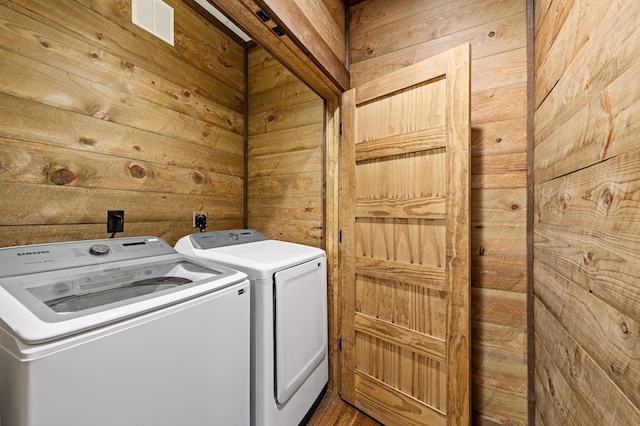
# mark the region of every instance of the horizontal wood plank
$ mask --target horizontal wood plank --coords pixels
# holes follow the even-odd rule
[[[285,220],[304,220],[315,221],[322,213],[323,206],[321,192],[318,190],[315,196],[303,197],[285,197],[285,196],[269,198],[251,198],[250,201],[252,207],[249,213],[249,218],[258,217],[265,219],[269,218],[280,221]]]
[[[525,117],[484,123],[472,124],[472,157],[484,157],[495,154],[509,154],[526,152],[526,144]]]
[[[580,222],[580,228],[598,230],[612,234],[640,234],[640,218],[637,214],[640,204],[640,200],[635,196],[640,190],[640,183],[636,177],[640,160],[640,150],[636,149],[624,155],[619,155],[612,159],[547,182],[542,182],[536,185],[536,203],[538,207],[537,221],[542,224],[555,225],[570,227]]]
[[[570,393],[574,394],[579,403],[580,411],[584,406],[589,407],[586,413],[589,421],[598,424],[614,424],[625,425],[640,424],[640,411],[621,391],[602,369],[594,361],[589,355],[543,306],[539,305],[539,324],[544,326],[544,333],[536,333],[536,350],[541,352],[540,358],[549,358],[544,364],[553,363],[553,371],[549,371],[550,379],[555,383],[557,379],[562,379],[567,383]],[[591,389],[599,389],[598,393],[592,392]]]
[[[294,175],[270,176],[271,175],[250,178],[247,192],[248,198],[280,198],[283,194],[287,194],[292,197],[305,197],[317,195],[321,190],[323,180],[321,173],[299,173]]]
[[[615,308],[621,313],[640,321],[640,313],[637,308],[640,298],[640,290],[636,284],[640,271],[640,255],[636,249],[637,235],[618,233],[614,235],[599,229],[585,229],[579,226],[574,228],[537,224],[535,233],[536,247],[536,259],[566,277],[570,277],[586,291]]]
[[[324,243],[324,229],[321,220],[310,221],[306,220],[275,220],[271,218],[254,217],[250,217],[250,227],[257,230],[268,238],[286,241],[322,248]]]
[[[473,93],[471,102],[472,126],[488,122],[521,119],[526,117],[526,84],[516,84],[511,86],[494,88]]]
[[[0,93],[0,113],[3,118],[3,124],[0,128],[0,136],[12,139],[23,140],[58,146],[131,158],[143,157],[148,161],[219,171],[237,175],[242,175],[244,146],[242,136],[222,137],[222,135],[210,134],[205,144],[198,144],[193,140],[176,139],[168,135],[163,135],[118,124],[110,121],[100,119],[42,104],[36,101],[22,99]]]
[[[0,182],[18,182],[36,184],[109,189],[117,189],[125,191],[138,191],[198,194],[208,194],[213,196],[233,198],[242,196],[245,182],[239,177],[199,170],[106,155],[6,139],[0,137]]]
[[[320,140],[322,140],[324,131],[322,123],[315,123],[305,126],[297,127],[266,133],[248,136],[248,154],[251,156],[258,156],[314,149],[318,149]]]
[[[523,42],[526,38],[526,17],[524,12],[468,28],[454,33],[413,45],[378,56],[369,53],[363,60],[351,63],[350,67],[352,87],[356,87],[370,79],[382,76],[410,64],[413,64],[466,42],[471,42],[472,59],[476,60],[523,47]],[[404,26],[400,23],[398,30],[404,30]],[[401,36],[396,36],[402,38],[407,33],[403,31]],[[493,36],[488,35],[493,32]]]
[[[640,362],[637,355],[635,340],[628,337],[640,332],[640,322],[635,315],[625,315],[592,295],[573,279],[569,280],[540,261],[536,261],[534,268],[536,299],[536,329],[545,330],[550,327],[549,332],[554,334],[561,333],[569,333],[597,364],[601,371],[612,380],[624,395],[616,394],[610,397],[614,400],[626,396],[637,408],[640,404],[640,395],[635,391],[640,385]],[[566,332],[561,331],[558,327],[564,328]],[[596,389],[589,385],[588,389]],[[574,321],[577,317],[581,321]]]
[[[471,271],[472,287],[479,288],[484,288],[522,293],[526,291],[526,256],[496,256],[472,254],[472,269]]]
[[[480,1],[476,0],[459,1],[454,4],[441,1],[420,4],[420,8],[412,7],[411,1],[404,4],[390,3],[383,0],[368,0],[370,4],[352,8],[354,16],[350,27],[352,60],[355,63],[363,61],[373,56],[383,56],[402,49],[449,37],[467,29],[483,25],[494,25],[496,21],[525,12],[525,5],[521,2],[504,2],[497,0]],[[402,29],[403,37],[395,35]]]
[[[441,291],[448,291],[445,284],[445,272],[443,268],[428,267],[423,265],[413,264],[388,260],[376,259],[360,256],[356,256],[356,263],[355,270],[357,274],[390,280],[394,280],[401,276],[403,283],[419,286],[419,287],[433,289]]]
[[[598,163],[607,159],[630,152],[637,147],[637,135],[640,130],[638,119],[640,115],[640,96],[638,91],[631,89],[630,82],[635,82],[635,77],[640,71],[640,61],[636,61],[634,65],[599,92],[592,93],[574,108],[566,108],[554,115],[553,121],[547,128],[539,127],[536,131],[535,141],[536,149],[534,177],[536,182],[544,182]],[[541,111],[536,113],[536,119],[543,118],[545,113]],[[567,110],[571,110],[572,115],[566,115]]]
[[[526,295],[523,293],[519,293],[508,291],[488,289],[479,289],[475,288],[471,290],[471,320],[510,326],[516,328],[526,329],[526,318],[520,314],[526,309]]]
[[[242,113],[244,103],[241,89],[234,89],[221,81],[215,91],[210,89],[212,85],[199,87],[188,81],[180,81],[174,78],[170,79],[156,73],[157,65],[123,59],[120,55],[99,49],[88,49],[85,42],[5,6],[0,5],[0,15],[6,24],[0,26],[0,35],[6,42],[3,46],[12,52],[29,58],[35,61],[43,61],[43,48],[46,44],[44,59],[48,64],[58,69],[87,78],[116,90],[156,103],[169,103],[172,109],[190,115],[196,114],[203,119],[212,114],[219,115],[230,114],[224,110],[229,109],[236,113]]]
[[[445,361],[445,343],[443,340],[414,331],[382,320],[358,313],[356,313],[355,320],[355,325],[356,331],[368,334],[377,338],[405,348],[413,352],[421,354],[427,357],[441,362]]]
[[[276,154],[259,156],[252,157],[252,161],[248,166],[248,176],[250,179],[260,177],[290,175],[316,173],[322,173],[323,166],[322,162],[323,154],[319,149],[311,149],[302,151],[296,151],[289,153]]]
[[[168,49],[166,43],[131,23],[130,14],[121,22],[111,21],[111,13],[104,17],[91,9],[101,6],[93,3],[88,7],[81,6],[76,2],[65,1],[54,4],[24,0],[14,0],[7,6],[34,17],[46,17],[49,21],[64,23],[59,28],[69,35],[80,38],[92,48],[104,51],[122,58],[131,64],[137,65],[179,85],[196,89],[208,94],[209,98],[216,99],[215,92],[218,85],[206,85],[202,82],[211,81],[211,75],[194,66],[173,49]],[[239,106],[238,102],[243,100],[239,89],[230,99]],[[208,28],[202,33],[210,33],[213,28]],[[218,70],[225,74],[221,66]],[[151,59],[148,52],[153,52]],[[205,52],[205,56],[210,56]]]
[[[3,247],[93,239],[108,239],[111,233],[107,233],[106,213],[102,223],[89,223],[85,224],[77,223],[60,224],[56,223],[51,224],[25,225],[0,225],[0,246]],[[191,212],[185,212],[180,220],[139,222],[135,221],[125,212],[125,224],[123,233],[118,233],[116,237],[156,236],[162,238],[173,246],[181,237],[198,231],[192,227]],[[238,217],[234,219],[219,219],[209,222],[208,231],[218,230],[237,229],[243,228],[243,217]]]
[[[386,82],[383,89],[379,80],[374,80],[358,85],[355,96],[356,106],[370,101],[376,98],[379,93],[393,93],[406,87],[415,85],[427,81],[445,77],[440,71],[432,71],[443,69],[448,53],[444,52],[429,58],[418,64],[414,64],[394,71],[386,75],[384,81]],[[388,82],[394,82],[395,86],[390,85]]]
[[[355,376],[356,402],[359,407],[362,407],[365,412],[369,409],[377,413],[381,413],[379,420],[387,424],[393,424],[400,423],[410,425],[419,425],[442,426],[446,425],[446,418],[445,414],[432,408],[409,396],[404,394],[374,378],[356,371]]]
[[[362,142],[356,144],[356,161],[361,161],[390,156],[443,148],[446,148],[445,133],[444,125],[439,127],[418,131],[400,134]]]
[[[182,220],[192,214],[192,210],[207,211],[209,221],[235,219],[242,216],[243,205],[242,199],[236,198],[214,197],[208,194],[175,194],[156,192],[134,191],[125,191],[114,189],[102,189],[65,186],[3,182],[3,192],[6,196],[0,204],[0,225],[90,224],[105,223],[105,212],[110,209],[125,210],[126,219],[125,223],[130,222]],[[176,206],[194,206],[195,208],[176,209]]]
[[[389,199],[361,199],[355,202],[355,213],[356,217],[403,218],[414,219],[420,219],[445,220],[445,201],[444,197],[429,197],[427,198]]]

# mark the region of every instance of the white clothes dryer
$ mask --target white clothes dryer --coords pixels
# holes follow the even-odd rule
[[[8,426],[102,426],[249,425],[250,286],[245,274],[210,262],[181,255],[160,238],[143,237],[47,244],[0,249],[0,424]]]
[[[252,285],[251,328],[251,424],[255,426],[297,426],[309,415],[324,393],[328,379],[327,291],[326,255],[322,249],[283,241],[271,240],[253,230],[232,230],[192,234],[181,238],[175,246],[176,250],[188,255],[211,260],[247,274]]]

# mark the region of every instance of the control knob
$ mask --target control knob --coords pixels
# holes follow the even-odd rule
[[[111,250],[109,246],[105,244],[95,244],[90,247],[89,252],[90,254],[98,256],[103,256],[109,254]]]

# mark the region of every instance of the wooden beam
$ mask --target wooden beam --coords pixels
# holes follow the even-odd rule
[[[305,13],[300,7],[295,0],[255,0],[257,4],[267,11],[274,21],[278,22],[295,44],[317,64],[334,83],[344,91],[348,89],[350,79],[348,70],[344,67],[344,58],[338,58],[310,21]]]
[[[310,47],[305,43],[318,43],[319,36],[314,28],[306,26],[307,20],[303,22],[301,27],[291,16],[288,21],[283,22],[274,14],[281,9],[271,2],[267,4],[257,0],[207,0],[255,40],[260,45],[275,57],[289,70],[319,95],[326,99],[334,98],[349,88],[349,74],[344,65],[338,66],[339,60],[332,53],[324,52],[324,48],[328,48],[324,41],[317,47]],[[270,19],[266,22],[262,21],[256,13],[264,10],[268,6],[276,7],[276,11],[267,11]],[[284,30],[284,35],[278,35],[274,30],[277,26]],[[299,35],[307,32],[311,33],[303,38]]]

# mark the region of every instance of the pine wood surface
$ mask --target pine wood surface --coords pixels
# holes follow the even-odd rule
[[[98,2],[66,0],[54,4],[24,0],[0,0],[0,70],[4,76],[0,81],[0,157],[2,190],[0,244],[4,246],[67,240],[107,237],[105,219],[107,209],[125,209],[125,232],[119,235],[159,235],[172,242],[191,231],[192,211],[207,211],[211,228],[243,226],[244,206],[242,200],[244,189],[244,49],[178,0],[167,1],[175,10],[176,45],[170,46],[131,23],[129,2]]]
[[[472,158],[471,243],[472,265],[472,332],[473,398],[474,422],[481,424],[525,424],[527,420],[526,315],[526,111],[527,81],[525,1],[501,1],[425,2],[406,0],[396,2],[368,0],[351,7],[350,42],[352,85],[357,85],[421,60],[464,42],[470,42],[472,47]]]
[[[349,118],[343,122],[344,147],[350,147],[349,166],[344,165],[342,179],[355,181],[355,187],[345,187],[344,202],[352,204],[351,215],[340,218],[343,236],[341,268],[350,272],[341,275],[341,292],[344,302],[343,322],[351,316],[343,330],[342,396],[357,407],[389,424],[469,424],[469,275],[468,230],[470,121],[469,47],[465,45],[353,89],[346,94],[343,109]]]
[[[324,243],[324,137],[324,101],[261,48],[252,48],[249,52],[248,70],[251,76],[248,82],[248,150],[247,167],[248,227],[256,229],[272,238],[323,247]]]
[[[637,76],[640,71],[637,46],[640,42],[640,4],[632,2],[586,5],[582,3],[548,0],[536,5],[535,66],[536,70],[534,175],[536,203],[534,257],[536,384],[536,416],[542,424],[572,423],[633,425],[639,422],[640,391],[640,364],[638,360],[638,333],[640,317],[637,307],[640,297],[637,281],[640,252],[637,236],[638,222],[636,194],[640,100]]]

